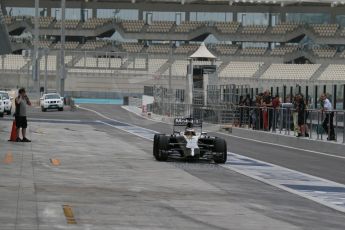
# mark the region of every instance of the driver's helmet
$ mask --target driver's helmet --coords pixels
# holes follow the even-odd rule
[[[189,136],[195,136],[196,134],[194,129],[192,128],[187,128],[184,133],[184,135]]]

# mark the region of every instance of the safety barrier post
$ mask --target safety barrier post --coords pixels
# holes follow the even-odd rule
[[[335,126],[334,130],[335,138],[337,141],[337,137],[338,135],[337,136],[338,126],[338,111],[335,111]]]
[[[288,126],[287,124],[288,135],[290,135],[291,120],[291,117],[290,116],[292,115],[291,110],[289,107],[287,110],[288,111],[287,120],[288,124],[287,122]]]
[[[313,138],[312,137],[312,131],[313,129],[312,116],[313,118],[312,114],[313,116],[312,112],[314,111],[309,111],[309,123],[310,121],[309,125],[308,130],[309,128],[309,139]]]
[[[343,111],[343,143],[345,143],[345,111]]]

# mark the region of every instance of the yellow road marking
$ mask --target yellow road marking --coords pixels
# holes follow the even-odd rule
[[[63,208],[64,214],[66,218],[67,224],[77,224],[75,219],[74,216],[72,206],[68,205],[63,205]]]
[[[51,164],[55,166],[59,166],[60,164],[60,160],[58,159],[51,158],[50,160]]]
[[[13,161],[13,156],[12,152],[8,152],[8,154],[7,152],[3,161],[5,164],[11,164]]]

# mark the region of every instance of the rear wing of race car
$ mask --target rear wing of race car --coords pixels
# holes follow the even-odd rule
[[[173,123],[174,129],[174,133],[175,131],[175,127],[196,128],[201,128],[202,130],[202,120],[193,118],[175,118],[174,121],[174,125]]]

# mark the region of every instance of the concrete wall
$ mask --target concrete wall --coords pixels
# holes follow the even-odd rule
[[[65,81],[65,91],[67,95],[78,97],[105,98],[121,98],[124,96],[137,96],[143,94],[144,86],[149,86],[158,85],[168,88],[168,77],[163,77],[159,79],[155,79],[151,76],[130,76],[110,75],[94,73],[93,74],[87,73],[77,73],[79,74],[69,73]],[[7,89],[13,89],[21,87],[25,87],[29,91],[33,91],[34,87],[34,83],[30,75],[26,74],[19,74],[14,72],[12,73],[0,73],[0,88]],[[47,83],[48,89],[53,89],[60,90],[60,84],[59,77],[49,74]],[[184,89],[185,87],[185,78],[173,78],[172,82],[173,88]],[[40,86],[44,86],[44,76],[40,75]]]

